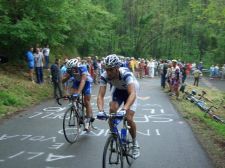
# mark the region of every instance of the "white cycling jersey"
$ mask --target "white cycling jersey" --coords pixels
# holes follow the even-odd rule
[[[124,67],[120,67],[119,69],[120,75],[119,74],[119,79],[113,80],[108,79],[108,77],[106,71],[103,72],[100,79],[100,86],[106,86],[108,82],[112,87],[113,87],[117,89],[123,90],[127,90],[127,86],[132,83],[136,84],[135,85],[136,90],[140,89],[139,88],[139,84],[137,80],[133,74],[128,68]]]

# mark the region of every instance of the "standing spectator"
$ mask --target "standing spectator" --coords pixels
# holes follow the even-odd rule
[[[172,62],[168,61],[166,62],[168,62],[167,66],[166,79],[166,83],[169,89],[168,92],[169,92],[173,91],[171,89],[171,87],[172,89],[170,80],[172,73]]]
[[[60,65],[60,61],[59,59],[55,59],[55,63],[51,65],[50,69],[51,73],[52,81],[54,89],[54,98],[57,98],[62,97],[61,81]],[[58,91],[59,95],[57,93]]]
[[[93,73],[94,84],[98,84],[98,73],[99,69],[97,60],[98,58],[96,55],[93,59],[92,66],[93,66],[94,74]]]
[[[196,68],[196,63],[194,61],[191,66],[191,74],[193,74],[193,73]]]
[[[165,90],[166,82],[166,77],[168,66],[167,62],[166,61],[162,61],[162,65],[161,78],[161,85]]]
[[[30,47],[29,51],[27,51],[26,56],[26,58],[29,70],[29,76],[30,80],[34,83],[34,77],[33,79],[34,69],[34,58],[33,51],[33,47]]]
[[[37,81],[38,85],[39,84],[43,83],[43,71],[44,57],[42,53],[41,53],[39,48],[36,48],[35,51],[34,55],[35,65],[35,69]]]
[[[144,59],[141,59],[141,62],[139,64],[139,76],[141,80],[144,76],[144,71],[145,63]]]
[[[215,72],[215,68],[213,64],[210,68],[210,79],[213,79]]]
[[[172,60],[171,75],[170,77],[171,91],[174,92],[178,100],[179,95],[179,91],[180,79],[181,81],[180,76],[180,69],[178,65],[177,64],[177,60]]]
[[[136,63],[136,62],[134,58],[135,57],[131,57],[131,59],[129,65],[131,72],[135,73]]]
[[[202,72],[197,68],[198,69],[195,69],[193,73],[194,79],[194,86],[198,86],[200,77],[202,76]]]
[[[187,65],[185,64],[181,67],[182,79],[182,83],[184,83],[186,79],[187,76],[186,72],[187,74]]]
[[[219,68],[218,64],[217,64],[214,69],[214,71],[215,77],[219,77]]]
[[[203,62],[200,62],[197,67],[202,73],[203,66]]]
[[[60,69],[61,73],[59,74],[61,74],[61,78],[62,78],[66,75],[67,71],[66,64],[68,60],[68,58],[66,58],[65,57],[64,62]],[[70,80],[68,81],[66,81],[63,85],[63,91],[65,96],[69,96],[70,95],[70,91],[69,84]]]
[[[151,58],[151,62],[150,60],[148,67],[149,67],[149,74],[150,78],[153,78],[155,73],[154,72],[155,68],[155,64],[153,60]]]
[[[186,74],[188,78],[190,77],[190,73],[192,68],[192,64],[188,63],[186,65]]]
[[[45,68],[48,69],[49,67],[48,68],[49,64],[49,56],[50,52],[49,45],[46,45],[45,48],[44,47],[42,51],[45,59]]]
[[[224,64],[221,69],[221,80],[224,80],[225,78],[225,64]]]

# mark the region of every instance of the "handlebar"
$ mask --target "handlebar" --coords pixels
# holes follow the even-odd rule
[[[117,113],[106,114],[104,111],[103,114],[99,115],[101,114],[97,114],[97,119],[101,120],[105,120],[109,119],[109,118],[122,120],[124,118],[125,114],[122,115]]]
[[[58,98],[56,98],[56,102],[61,106],[62,104],[60,102],[61,99],[68,99],[70,101],[74,101],[80,98],[78,97],[80,96],[76,96],[70,95],[72,96],[65,96]]]

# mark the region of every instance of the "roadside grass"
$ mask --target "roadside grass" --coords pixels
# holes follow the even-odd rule
[[[17,67],[16,69],[8,68],[10,71],[9,70],[5,71],[1,66],[0,73],[1,78],[0,83],[0,117],[2,117],[15,112],[23,110],[24,108],[29,107],[40,102],[41,101],[45,100],[50,97],[52,97],[52,86],[47,83],[41,85],[35,84],[28,80],[28,74],[25,72],[28,71]],[[46,75],[49,72],[45,72]]]
[[[181,114],[187,121],[191,127],[193,131],[205,150],[206,150],[215,165],[215,167],[221,168],[225,168],[225,124],[220,124],[222,123],[217,122],[208,116],[199,108],[195,105],[189,101],[182,98],[184,94],[180,94],[181,99],[177,100],[173,97],[171,98],[172,102]],[[225,110],[223,107],[225,104],[225,93],[218,90],[216,90],[212,88],[196,87],[188,85],[187,84],[186,90],[190,92],[194,89],[195,90],[199,93],[201,93],[203,89],[204,90],[208,93],[205,95],[206,99],[205,101],[209,107],[213,105],[219,108],[215,109],[214,112],[217,116],[218,115],[225,120]],[[211,101],[207,101],[207,100],[207,99]]]

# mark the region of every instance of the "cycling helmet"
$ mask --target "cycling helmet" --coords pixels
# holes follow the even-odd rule
[[[106,68],[109,67],[113,68],[114,67],[119,67],[121,65],[120,60],[116,54],[112,54],[112,55],[105,56],[107,57],[104,59],[103,65],[104,64]]]
[[[78,59],[72,59],[68,60],[66,64],[66,68],[70,69],[76,67],[80,66],[79,65],[79,63]]]

